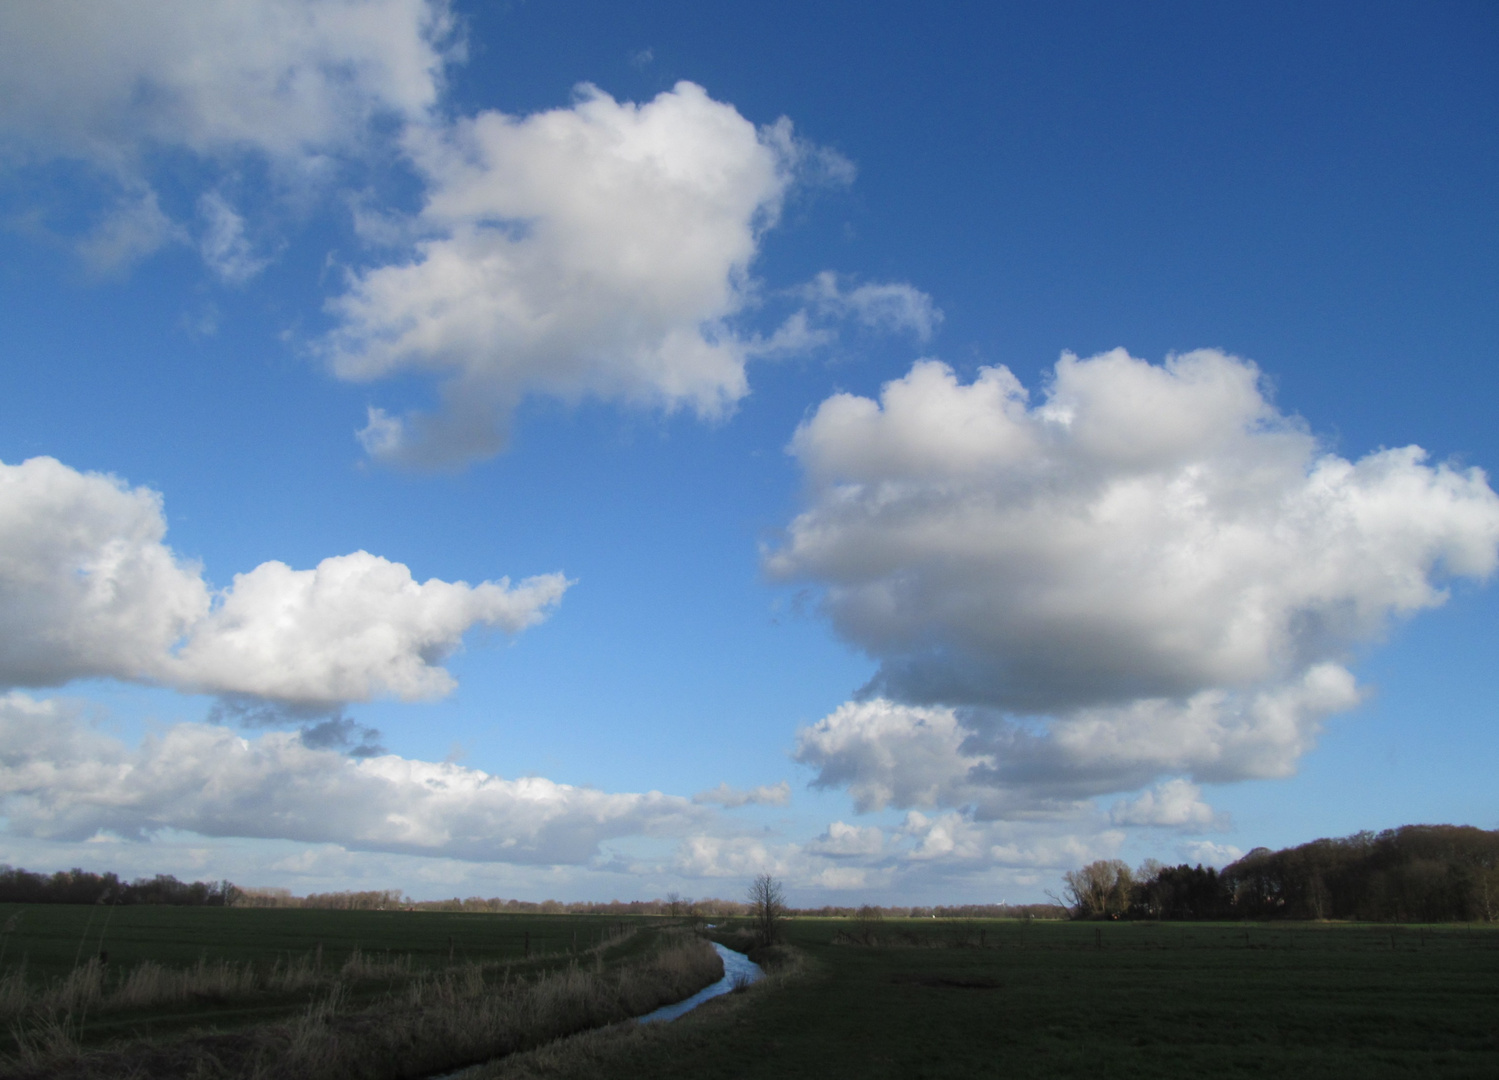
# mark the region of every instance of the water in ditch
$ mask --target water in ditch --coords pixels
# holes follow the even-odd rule
[[[745,955],[714,942],[713,946],[720,956],[724,965],[724,975],[721,979],[686,999],[664,1006],[638,1018],[640,1024],[675,1019],[706,1001],[732,991],[738,985],[745,985],[759,980],[764,974],[763,970]]]
[[[686,999],[664,1006],[637,1018],[640,1023],[673,1020],[706,1001],[734,990],[736,986],[751,984],[764,976],[764,971],[744,954],[727,948],[715,942],[713,946],[724,963],[724,977]],[[431,1076],[427,1080],[456,1080],[478,1069],[482,1065],[473,1065]]]

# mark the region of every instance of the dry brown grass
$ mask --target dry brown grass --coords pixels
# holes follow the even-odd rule
[[[560,1080],[629,1075],[629,1062],[654,1055],[671,1056],[684,1043],[700,1042],[713,1025],[723,1022],[755,1000],[775,992],[789,981],[803,977],[809,970],[805,954],[786,944],[758,951],[754,958],[766,971],[766,978],[711,1001],[673,1022],[642,1025],[631,1022],[591,1030],[494,1061],[462,1073],[461,1080]],[[734,949],[735,941],[724,941]]]
[[[67,1021],[54,1015],[17,1034],[19,1051],[0,1067],[0,1076],[84,1080],[129,1076],[259,1080],[295,1077],[310,1080],[377,1080],[424,1076],[532,1047],[569,1034],[632,1017],[687,996],[722,976],[722,963],[705,940],[686,934],[665,935],[650,957],[626,967],[606,971],[601,951],[595,951],[591,963],[577,963],[532,979],[513,977],[508,967],[465,964],[436,973],[415,973],[373,1005],[352,1009],[347,1001],[353,973],[368,974],[372,960],[350,961],[297,1018],[228,1035],[207,1035],[82,1051]]]
[[[345,992],[361,982],[419,980],[426,977],[408,955],[366,954],[356,947],[340,967],[324,966],[321,949],[301,956],[279,958],[269,964],[202,959],[189,968],[173,968],[147,960],[129,969],[110,968],[94,956],[76,966],[65,975],[41,982],[29,979],[24,962],[0,978],[0,1023],[12,1029],[40,1029],[55,1023],[65,1029],[77,1024],[79,1017],[197,1002],[232,1002],[342,987]],[[578,956],[596,959],[636,933],[632,928],[609,934]],[[566,954],[535,954],[534,960],[540,964]],[[490,964],[484,970],[492,972],[503,965]]]
[[[38,984],[28,980],[23,965],[0,978],[0,1021],[13,1025],[18,1021],[59,1021],[70,1015],[138,1009],[203,1000],[228,1001],[260,995],[293,993],[338,982],[410,976],[410,957],[379,960],[366,959],[357,949],[340,969],[324,969],[317,954],[277,960],[268,965],[202,959],[190,968],[171,968],[147,960],[127,970],[111,971],[96,958],[91,958],[61,977]]]

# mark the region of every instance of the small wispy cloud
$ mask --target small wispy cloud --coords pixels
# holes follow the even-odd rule
[[[698,805],[713,804],[728,808],[734,808],[750,805],[766,805],[783,806],[789,803],[791,794],[789,782],[784,780],[774,785],[764,785],[750,789],[738,789],[724,782],[713,788],[695,794],[691,800]]]
[[[801,290],[814,312],[826,318],[848,319],[876,332],[910,332],[923,341],[929,340],[945,316],[928,294],[905,282],[877,282],[848,287],[833,271],[822,271]]]
[[[107,275],[125,270],[169,243],[185,241],[187,233],[163,212],[154,191],[140,187],[119,200],[94,229],[77,242],[77,251],[87,267],[96,274]]]
[[[199,242],[200,254],[209,267],[228,284],[241,284],[256,276],[268,265],[269,260],[256,254],[246,232],[246,226],[243,218],[219,192],[208,192],[198,199],[198,212],[204,223],[204,230]]]

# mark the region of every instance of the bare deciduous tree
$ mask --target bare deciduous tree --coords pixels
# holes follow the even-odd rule
[[[1076,871],[1069,871],[1064,876],[1064,895],[1069,903],[1079,914],[1090,917],[1118,916],[1127,910],[1134,877],[1128,865],[1120,860],[1098,860]]]
[[[780,924],[785,908],[785,896],[782,884],[768,872],[756,877],[748,889],[747,898],[757,934],[765,945],[775,944],[779,940]]]

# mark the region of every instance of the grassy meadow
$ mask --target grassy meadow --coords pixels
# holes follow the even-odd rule
[[[722,966],[706,942],[658,920],[626,917],[124,906],[4,905],[0,915],[0,1076],[390,1077],[423,1076],[648,1011],[688,995],[721,976]]]
[[[801,957],[801,973],[713,1002],[669,1025],[637,1030],[625,1027],[578,1037],[464,1075],[466,1080],[566,1080],[583,1077],[726,1078],[1170,1077],[1231,1076],[1324,1077],[1499,1076],[1499,930],[1484,926],[1406,926],[1299,923],[1262,924],[979,922],[900,920],[861,924],[848,920],[796,919],[787,924],[787,938]]]
[[[788,945],[765,958],[773,977],[664,1025],[615,1024],[713,981],[695,939],[658,918],[562,915],[40,905],[0,907],[0,1003],[6,1032],[0,1076],[421,1077],[497,1054],[508,1055],[463,1075],[471,1080],[527,1080],[642,1076],[706,1080],[722,1077],[1082,1077],[1499,1075],[1499,930],[1488,926],[1303,923],[1186,923],[797,918],[784,923]],[[92,999],[58,997],[85,974],[97,981]],[[733,922],[711,931],[731,947],[746,948],[746,936]]]
[[[252,908],[35,904],[0,904],[0,973],[9,972],[24,958],[29,977],[40,979],[65,974],[81,960],[105,950],[113,967],[130,967],[145,960],[173,966],[189,966],[201,960],[267,963],[283,957],[314,954],[321,947],[325,964],[344,964],[357,948],[364,954],[391,952],[411,957],[418,966],[435,966],[461,960],[486,962],[522,960],[528,943],[533,954],[560,954],[591,947],[607,935],[645,920],[609,916],[328,910],[297,908]]]

